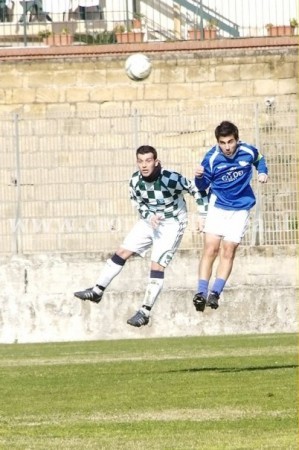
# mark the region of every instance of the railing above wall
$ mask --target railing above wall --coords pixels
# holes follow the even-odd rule
[[[189,25],[195,28],[204,30],[204,27],[207,26],[211,29],[216,28],[220,30],[220,32],[223,31],[232,37],[240,37],[239,26],[238,24],[234,22],[220,14],[215,10],[211,8],[206,5],[201,1],[183,0],[176,0],[176,2],[186,9],[186,11],[192,12],[194,16],[192,21],[191,19]],[[202,33],[203,39],[204,37],[204,33]]]
[[[214,39],[237,38],[264,36],[279,36],[283,34],[297,34],[298,4],[296,0],[262,0],[229,0],[217,3],[213,0],[156,0],[154,3],[140,0],[138,10],[141,19],[138,24],[133,0],[118,3],[118,9],[111,9],[107,1],[104,8],[101,0],[93,6],[89,7],[79,6],[81,1],[58,2],[53,0],[53,8],[49,6],[52,1],[35,0],[23,3],[29,6],[23,9],[21,0],[7,1],[5,6],[0,10],[0,46],[4,47],[27,46],[50,46],[47,36],[51,34],[66,34],[72,36],[71,45],[81,45],[92,44],[96,45],[118,43],[118,33],[132,33],[129,42],[135,42],[153,40],[158,41],[181,40],[190,39],[190,31],[195,28],[199,33],[195,35],[195,39]],[[216,33],[205,33],[204,30],[213,31]]]

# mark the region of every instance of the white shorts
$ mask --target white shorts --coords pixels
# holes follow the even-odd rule
[[[250,212],[247,210],[226,210],[216,207],[212,204],[209,204],[208,214],[205,222],[204,231],[206,233],[217,235],[223,238],[224,240],[236,243],[240,243],[245,233],[248,226],[249,220],[249,216]]]
[[[181,242],[185,229],[187,225],[187,221],[179,221],[175,219],[167,219],[160,223],[157,229],[154,230],[151,225],[144,220],[140,219],[131,230],[122,243],[121,247],[138,254],[143,257],[152,245],[151,261],[156,262],[165,268],[170,263]]]

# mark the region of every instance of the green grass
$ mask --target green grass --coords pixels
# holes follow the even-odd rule
[[[151,339],[48,344],[22,344],[0,345],[0,449],[105,449],[109,450],[140,449],[198,449],[202,450],[225,449],[266,449],[289,450],[298,448],[297,391],[297,336],[293,334],[269,335]]]

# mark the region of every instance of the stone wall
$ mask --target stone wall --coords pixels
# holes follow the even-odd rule
[[[0,72],[0,113],[21,112],[41,114],[46,112],[83,111],[98,111],[102,108],[157,108],[198,107],[216,102],[239,102],[243,103],[262,100],[268,97],[276,97],[277,101],[295,98],[297,91],[298,55],[297,45],[287,45],[267,46],[269,41],[264,37],[264,47],[254,47],[254,39],[236,39],[231,45],[242,42],[243,47],[226,49],[227,41],[219,41],[216,48],[203,48],[204,44],[180,43],[173,45],[163,43],[139,46],[132,44],[132,51],[146,51],[152,61],[153,69],[149,78],[142,82],[131,81],[126,75],[124,68],[125,60],[130,52],[130,46],[118,46],[123,52],[116,53],[115,45],[110,45],[110,53],[104,45],[102,54],[99,46],[83,49],[72,50],[70,54],[58,47],[54,52],[51,48],[43,49],[4,50],[0,50],[1,67]]]

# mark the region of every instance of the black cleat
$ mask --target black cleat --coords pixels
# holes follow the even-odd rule
[[[219,305],[218,301],[220,296],[218,292],[215,292],[213,291],[209,294],[208,299],[206,305],[207,306],[212,308],[210,309],[216,309],[220,306]]]
[[[203,293],[198,293],[194,296],[193,301],[193,303],[197,311],[203,312],[205,309],[206,303],[206,299]]]
[[[88,300],[92,302],[99,303],[101,300],[103,295],[103,291],[102,290],[99,294],[94,291],[93,288],[89,288],[83,291],[79,291],[74,293],[74,296],[80,299],[85,301]]]
[[[142,310],[138,310],[135,314],[134,316],[127,320],[127,324],[131,325],[135,327],[140,327],[149,323],[149,317],[145,315],[145,314]]]

